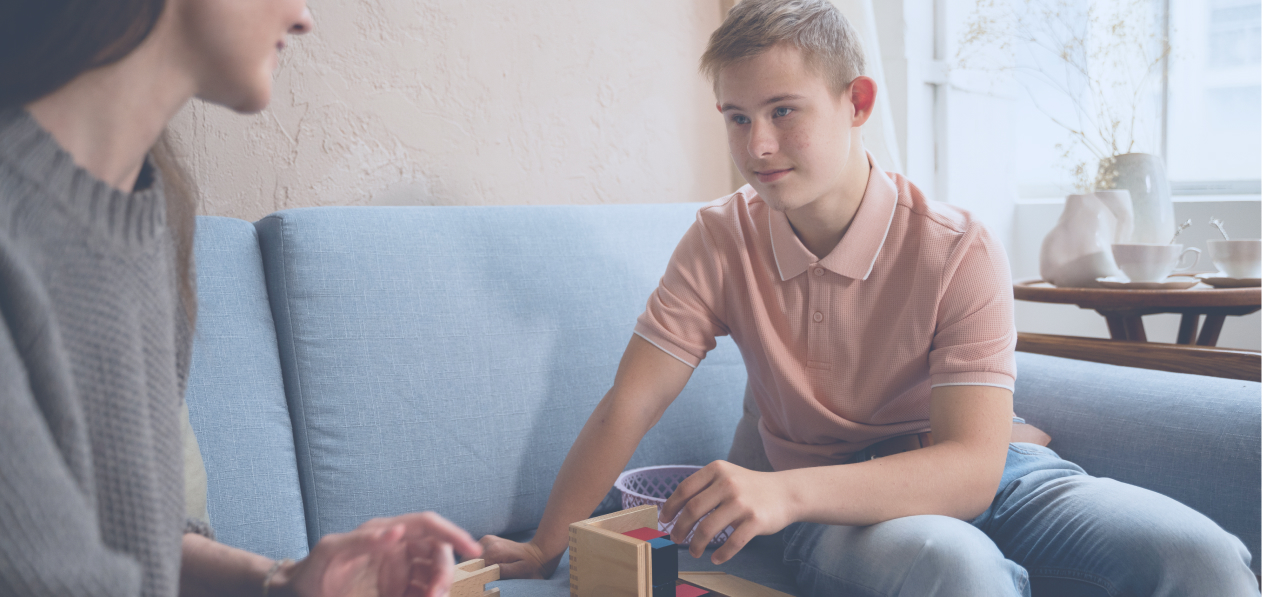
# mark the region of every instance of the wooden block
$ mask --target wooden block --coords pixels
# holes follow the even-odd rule
[[[485,568],[485,561],[482,559],[472,559],[455,565],[457,571],[471,572]]]
[[[657,528],[658,508],[652,505],[646,505],[621,511],[590,519],[576,524],[585,524],[617,533],[623,533],[644,527]]]
[[[456,567],[455,577],[450,592],[450,597],[491,597],[499,594],[499,588],[487,590],[484,585],[489,582],[500,580],[500,569],[498,565],[486,566],[484,560],[476,559],[460,563]]]
[[[682,580],[728,597],[792,597],[792,596],[722,572],[680,572],[678,577]]]
[[[572,597],[651,597],[651,549],[648,543],[616,532],[575,522],[570,528],[570,581]]]
[[[570,568],[570,592],[572,597],[651,597],[652,590],[651,547],[647,542],[623,535],[622,533],[645,527],[657,527],[657,508],[651,505],[634,508],[571,524],[569,528]]]
[[[623,533],[647,527],[656,528],[657,510],[656,506],[643,506],[571,524],[569,528],[570,568],[570,597],[653,597],[653,555],[651,542],[638,539]],[[679,572],[676,587],[694,585],[711,592],[703,597],[787,597],[791,596],[721,572]]]

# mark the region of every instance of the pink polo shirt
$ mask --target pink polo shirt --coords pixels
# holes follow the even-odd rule
[[[808,251],[795,235],[785,214],[771,209],[749,185],[702,208],[675,251],[661,281],[638,320],[634,333],[690,366],[696,367],[721,335],[730,334],[741,350],[753,395],[762,415],[759,428],[770,464],[781,470],[843,463],[864,447],[891,436],[928,431],[930,388],[943,385],[986,385],[1014,389],[1016,339],[1009,268],[1004,251],[982,224],[957,207],[929,201],[901,175],[887,174],[873,163],[866,191],[853,223],[836,248],[821,260]]]

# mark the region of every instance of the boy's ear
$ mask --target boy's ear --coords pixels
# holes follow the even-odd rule
[[[846,92],[855,110],[853,126],[858,127],[865,123],[870,116],[874,108],[877,91],[877,86],[874,80],[866,76],[860,76],[851,81]]]

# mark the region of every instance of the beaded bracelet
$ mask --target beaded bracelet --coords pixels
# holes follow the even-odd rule
[[[263,591],[262,593],[263,597],[268,597],[272,579],[282,566],[293,563],[293,559],[285,559],[274,562],[265,575],[262,585]]]

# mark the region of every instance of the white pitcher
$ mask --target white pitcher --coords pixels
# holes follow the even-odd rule
[[[1130,193],[1134,226],[1133,233],[1127,242],[1155,244],[1168,243],[1175,233],[1176,226],[1169,183],[1160,158],[1151,154],[1139,153],[1130,153],[1101,159],[1097,179],[1098,188],[1125,189]]]
[[[1057,224],[1044,239],[1040,254],[1040,274],[1043,280],[1059,287],[1098,287],[1097,278],[1112,276],[1120,273],[1112,254],[1111,244],[1129,241],[1134,223],[1128,191],[1111,190],[1079,195],[1070,195],[1066,198],[1065,207]]]

